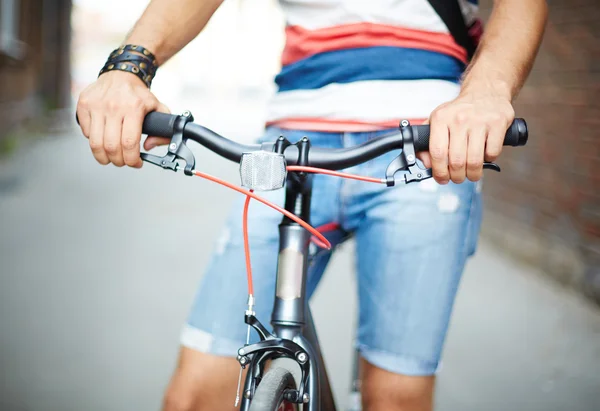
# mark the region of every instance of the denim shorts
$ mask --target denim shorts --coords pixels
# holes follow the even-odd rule
[[[467,181],[461,184],[438,185],[433,179],[393,187],[317,174],[314,178],[311,212],[313,226],[337,222],[341,231],[355,237],[359,310],[356,344],[363,357],[373,365],[398,374],[421,376],[436,374],[456,293],[466,260],[475,250],[481,219],[482,205],[480,184]],[[241,224],[244,197],[239,196],[216,245],[181,337],[182,345],[203,352],[224,356],[235,356],[239,348],[245,343],[246,329],[243,319],[247,298],[243,242]],[[276,263],[278,251],[278,224],[282,220],[279,213],[257,202],[250,204],[249,230],[257,316],[266,326],[269,322],[274,298]],[[395,130],[354,133],[329,133],[279,129],[270,127],[261,141],[273,141],[281,134],[293,142],[307,135],[313,146],[339,148],[355,146],[375,137],[399,132]],[[392,152],[347,170],[356,174],[382,178],[388,165],[399,152]],[[330,256],[330,252],[318,252],[311,262],[307,280],[307,292],[312,295],[322,275]],[[285,190],[258,193],[282,206]]]

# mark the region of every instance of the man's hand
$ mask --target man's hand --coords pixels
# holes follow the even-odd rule
[[[140,79],[128,72],[111,71],[101,75],[96,81],[81,93],[77,107],[77,113],[83,133],[88,139],[93,153],[98,162],[102,164],[112,163],[119,167],[126,165],[140,168],[142,164],[139,145],[144,117],[150,111],[170,112],[147,88]],[[163,64],[199,34],[223,0],[152,0],[124,43],[142,45],[154,54],[159,65]],[[168,143],[169,139],[154,137],[149,137],[144,144],[144,148],[148,150],[155,146]]]
[[[148,112],[155,111],[169,112],[168,108],[159,102],[140,79],[130,73],[113,71],[102,75],[81,93],[77,107],[77,114],[83,134],[88,138],[91,150],[98,163],[105,165],[111,163],[118,167],[126,165],[137,168],[142,167],[142,161],[140,157],[140,142],[144,117]],[[144,145],[147,150],[160,144],[167,144],[169,140],[153,137],[147,139]]]
[[[451,180],[456,183],[463,182],[467,178],[472,181],[481,179],[483,160],[494,161],[501,152],[506,131],[515,117],[511,103],[521,88],[530,71],[542,37],[547,16],[547,0],[494,0],[494,6],[481,42],[475,55],[462,80],[461,93],[456,99],[437,108],[430,116],[430,151],[420,156],[428,168],[432,166],[434,179],[442,185]]]
[[[477,181],[482,177],[484,161],[494,161],[501,153],[506,132],[513,120],[515,114],[510,101],[510,97],[489,91],[468,92],[464,91],[459,97],[438,107],[432,114],[430,118],[430,151],[420,156],[426,166],[433,168],[433,177],[439,184],[447,184],[450,180],[456,183],[461,183],[467,178],[471,181]]]

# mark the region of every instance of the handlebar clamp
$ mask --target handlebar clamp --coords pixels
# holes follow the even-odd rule
[[[187,138],[184,137],[184,130],[187,123],[194,121],[193,115],[188,110],[181,115],[177,117],[174,123],[174,132],[168,147],[168,151],[166,155],[162,157],[147,153],[141,153],[142,160],[158,166],[162,168],[177,171],[181,165],[176,161],[181,159],[185,161],[184,173],[189,176],[193,175],[193,171],[195,167],[195,158],[192,152],[186,144]]]

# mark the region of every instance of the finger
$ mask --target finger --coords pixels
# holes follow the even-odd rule
[[[87,97],[80,95],[77,104],[76,111],[76,115],[77,121],[85,137],[89,139],[91,122],[91,113],[89,109],[89,103]]]
[[[104,149],[104,143],[103,139],[105,122],[105,118],[103,114],[96,114],[91,116],[90,124],[89,143],[92,152],[97,162],[103,165],[107,165],[109,163],[109,159]]]
[[[471,181],[477,181],[481,179],[483,172],[483,166],[485,146],[487,137],[487,128],[481,128],[470,132],[468,138],[467,161],[466,176]]]
[[[434,179],[441,184],[447,184],[450,177],[448,167],[449,130],[446,122],[433,118],[430,127],[430,140],[429,151],[431,159],[431,166]]]
[[[90,135],[91,117],[91,113],[86,109],[78,107],[76,113],[78,122],[84,136],[89,139]]]
[[[124,162],[121,141],[123,118],[117,115],[112,115],[107,117],[105,126],[104,147],[106,153],[111,163],[118,167],[122,167],[125,163]]]
[[[503,147],[506,130],[504,124],[501,123],[490,128],[488,134],[486,143],[485,148],[485,161],[495,161],[502,151]]]
[[[170,139],[169,138],[161,137],[156,137],[152,136],[154,137],[148,137],[144,143],[144,149],[146,150],[150,150],[153,148],[158,147],[156,146],[166,145],[170,143]]]
[[[417,153],[417,158],[419,158],[423,163],[426,168],[431,168],[431,157],[429,153],[430,152],[421,152]]]
[[[162,112],[164,113],[171,114],[171,112],[169,108],[164,104],[162,103],[158,103],[158,105],[156,111]]]
[[[127,115],[123,121],[122,134],[121,140],[123,157],[125,164],[131,167],[140,168],[142,167],[142,161],[140,155],[140,144],[143,118],[141,112],[137,115]]]
[[[466,168],[468,129],[463,126],[456,126],[450,129],[449,156],[450,179],[455,183],[462,183],[466,177]]]

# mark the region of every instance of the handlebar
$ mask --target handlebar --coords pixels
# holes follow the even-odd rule
[[[360,145],[343,149],[329,149],[313,147],[309,150],[307,165],[335,170],[351,167],[365,162],[395,149],[402,149],[404,145],[402,131],[398,133],[373,139]],[[195,141],[219,155],[234,162],[239,163],[243,154],[259,150],[274,151],[275,143],[269,143],[248,145],[237,143],[222,136],[207,128],[191,122],[186,122],[183,127],[183,138]],[[143,124],[143,133],[148,135],[171,138],[176,131],[177,121],[181,116],[155,112],[147,114]],[[512,123],[505,136],[504,146],[524,146],[528,139],[528,130],[525,120],[517,118]],[[416,152],[429,150],[429,125],[409,125],[403,128],[411,130]],[[287,164],[292,165],[298,164],[299,154],[297,145],[288,145],[284,152]]]

